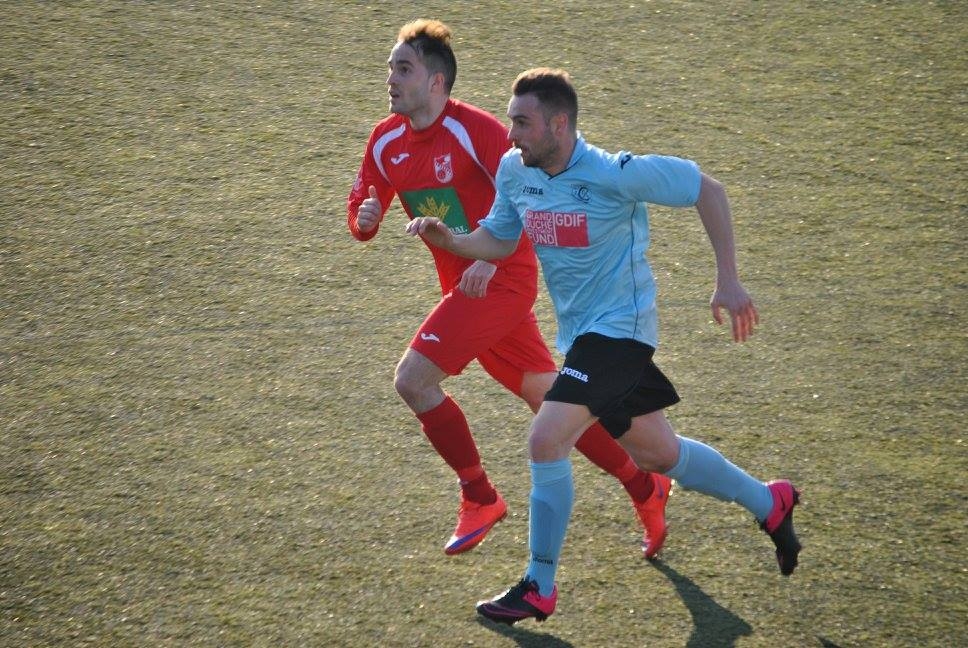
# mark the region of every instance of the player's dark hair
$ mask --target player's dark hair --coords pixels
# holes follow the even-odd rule
[[[512,86],[512,95],[521,96],[529,93],[536,95],[546,119],[556,114],[564,112],[568,116],[570,128],[574,131],[577,127],[578,105],[577,93],[571,81],[570,75],[564,70],[543,67],[528,70],[519,74]]]
[[[425,19],[420,19],[408,23],[401,27],[398,36],[398,42],[405,43],[413,48],[431,74],[439,73],[443,74],[446,91],[450,93],[456,79],[457,68],[456,59],[450,44],[452,34],[450,28],[439,20]]]

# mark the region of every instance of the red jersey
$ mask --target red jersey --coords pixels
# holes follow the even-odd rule
[[[406,116],[392,114],[378,123],[370,135],[361,167],[347,201],[349,230],[355,238],[364,242],[376,235],[380,226],[364,234],[358,230],[356,220],[357,208],[368,195],[368,187],[374,186],[385,211],[396,194],[409,217],[434,216],[441,219],[455,234],[467,233],[477,228],[478,222],[488,214],[495,195],[494,179],[500,159],[509,147],[506,128],[492,114],[468,104],[450,98],[442,113],[430,127],[416,132]],[[511,287],[524,276],[533,275],[536,288],[537,262],[529,239],[522,236],[514,253],[504,259],[492,261],[499,268],[493,280]],[[445,295],[457,286],[464,271],[473,261],[428,244],[433,255],[442,290]]]

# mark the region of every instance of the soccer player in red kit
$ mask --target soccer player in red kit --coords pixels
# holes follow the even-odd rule
[[[471,261],[430,245],[444,296],[421,324],[396,368],[395,388],[420,422],[428,441],[456,473],[462,488],[457,525],[444,550],[449,555],[471,550],[506,513],[507,505],[489,480],[462,410],[440,385],[446,377],[459,374],[475,358],[492,377],[537,411],[558,370],[540,333],[532,307],[537,296],[537,260],[528,238],[523,236],[514,253],[496,262]],[[348,230],[361,242],[373,238],[393,197],[397,196],[409,217],[436,216],[456,233],[469,233],[488,212],[495,194],[494,178],[500,159],[509,147],[506,128],[492,114],[449,97],[456,75],[456,61],[450,45],[451,29],[437,20],[417,20],[402,26],[389,58],[388,90],[391,114],[376,125],[367,143],[364,158],[347,203]],[[665,508],[671,481],[661,474],[643,472],[599,423],[592,425],[575,446],[596,465],[618,478],[629,494],[644,529],[642,549],[646,558],[655,557],[666,537]]]

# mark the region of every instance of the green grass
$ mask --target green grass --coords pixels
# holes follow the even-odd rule
[[[714,3],[657,0],[633,3],[427,3],[419,10],[388,3],[7,2],[0,34],[0,646],[948,646],[968,644],[965,394],[968,178],[966,135],[968,11],[962,3]],[[392,389],[392,367],[438,292],[426,250],[402,234],[402,212],[395,206],[380,238],[361,246],[345,230],[344,202],[370,128],[385,113],[384,64],[399,24],[421,14],[451,23],[460,66],[455,95],[503,115],[511,79],[526,67],[547,64],[569,68],[581,92],[583,133],[603,147],[690,156],[726,184],[733,202],[743,275],[761,310],[764,325],[751,343],[738,348],[709,318],[712,256],[694,212],[655,209],[652,260],[661,284],[663,343],[658,359],[685,397],[670,413],[678,431],[711,443],[758,477],[789,476],[806,490],[798,521],[806,548],[794,578],[778,577],[768,543],[740,508],[680,490],[670,503],[671,535],[661,563],[642,563],[631,509],[619,487],[576,456],[577,498],[560,574],[560,611],[545,624],[498,628],[476,621],[472,602],[514,582],[525,565],[527,533],[526,409],[475,368],[446,384],[468,413],[489,469],[513,513],[476,552],[446,560],[441,551],[457,502],[454,480]],[[547,336],[555,331],[545,296],[537,306]]]

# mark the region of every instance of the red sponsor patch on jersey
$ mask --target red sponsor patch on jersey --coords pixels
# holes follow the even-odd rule
[[[533,244],[558,247],[589,247],[587,214],[580,212],[539,211],[527,210],[525,216],[524,228]]]

